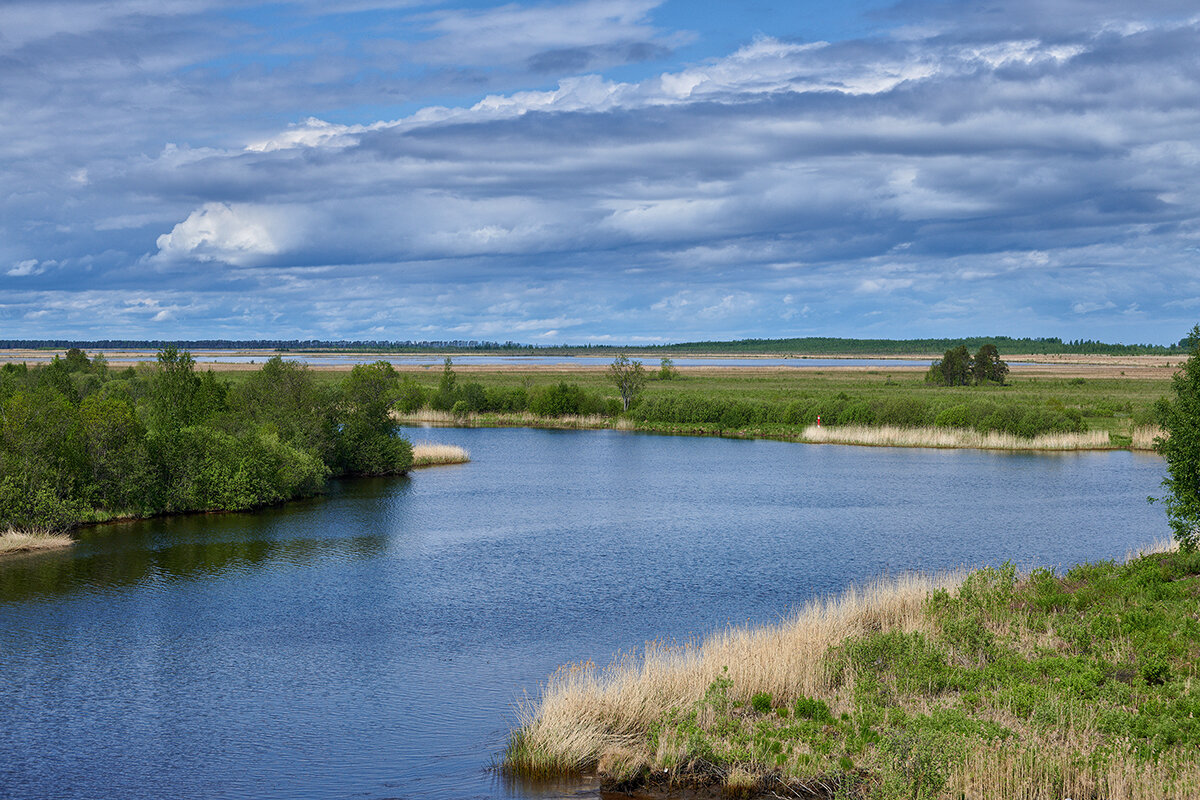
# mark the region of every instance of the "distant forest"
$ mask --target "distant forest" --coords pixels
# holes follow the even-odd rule
[[[1159,355],[1187,353],[1195,343],[1188,337],[1170,345],[1108,343],[1091,340],[1064,341],[1058,338],[1016,338],[998,336],[936,339],[858,339],[827,337],[688,342],[660,345],[544,345],[468,340],[428,341],[229,340],[225,339],[193,340],[0,340],[0,348],[62,350],[73,347],[89,350],[106,349],[134,349],[155,350],[170,346],[191,350],[253,349],[280,352],[368,352],[413,353],[432,352],[461,353],[603,355],[626,351],[666,356],[693,354],[767,354],[800,356],[937,355],[961,345],[973,351],[986,344],[994,344],[1001,354],[1070,354]]]

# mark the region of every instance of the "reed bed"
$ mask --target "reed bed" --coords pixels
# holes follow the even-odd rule
[[[672,709],[689,707],[703,699],[717,678],[732,681],[733,698],[746,702],[762,691],[787,702],[802,696],[831,696],[833,678],[826,658],[829,649],[847,637],[881,631],[915,632],[931,625],[922,609],[931,590],[952,588],[960,583],[964,573],[950,573],[935,577],[909,574],[848,589],[840,595],[811,601],[780,623],[763,627],[730,627],[701,640],[674,645],[651,641],[640,651],[622,655],[602,670],[589,662],[564,666],[550,678],[536,701],[528,699],[517,708],[520,725],[519,744],[510,750],[510,765],[523,773],[546,775],[562,771],[583,770],[628,758],[632,747],[645,736],[643,732]]]
[[[511,738],[504,766],[514,775],[541,777],[595,771],[603,789],[719,790],[736,797],[815,797],[856,799],[1088,800],[1177,800],[1200,797],[1200,733],[1193,720],[1197,673],[1189,630],[1194,624],[1195,592],[1200,589],[1200,556],[1179,552],[1171,540],[1163,540],[1129,554],[1125,564],[1101,561],[1058,576],[1044,569],[1022,574],[1011,566],[929,577],[904,574],[813,601],[772,626],[732,627],[681,645],[653,642],[600,668],[591,663],[567,665],[517,708],[520,728]],[[1114,617],[1150,613],[1146,597],[1153,596],[1154,629],[1100,641],[1088,626],[1111,631]],[[1152,728],[1142,731],[1144,714],[1153,714]]]
[[[38,530],[18,530],[10,528],[0,534],[0,555],[64,548],[72,545],[74,541],[69,535]]]
[[[1109,434],[1103,431],[1091,431],[1080,433],[1052,433],[1029,438],[998,432],[982,433],[971,429],[949,428],[919,428],[851,426],[811,426],[804,428],[801,440],[810,443],[850,444],[868,446],[943,448],[966,448],[1017,451],[1062,451],[1110,449]]]
[[[1155,439],[1159,437],[1165,437],[1167,433],[1157,426],[1140,426],[1133,429],[1132,436],[1131,449],[1136,450],[1151,451],[1155,450]]]
[[[470,461],[469,451],[460,446],[426,442],[413,443],[413,468],[441,465],[462,464]]]

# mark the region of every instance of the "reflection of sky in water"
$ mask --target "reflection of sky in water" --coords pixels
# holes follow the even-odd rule
[[[511,429],[413,430],[410,435],[468,447],[473,463],[418,472],[408,479],[366,479],[334,483],[327,496],[245,514],[197,515],[91,528],[73,550],[0,561],[0,782],[6,797],[526,798],[559,794],[562,787],[507,784],[484,770],[512,724],[512,703],[564,662],[589,658],[600,662],[652,638],[680,639],[746,620],[770,621],[806,599],[882,573],[1003,562],[1058,564],[1123,556],[1127,549],[1167,534],[1161,510],[1144,501],[1160,487],[1162,460],[1123,452],[1047,455],[795,445],[775,442]]]

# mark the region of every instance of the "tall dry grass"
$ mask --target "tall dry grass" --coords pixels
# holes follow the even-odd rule
[[[850,637],[877,631],[913,631],[930,629],[932,622],[921,610],[932,589],[957,587],[965,575],[955,573],[933,577],[912,574],[851,588],[840,595],[811,601],[779,624],[761,627],[732,627],[695,642],[674,646],[658,642],[648,643],[643,650],[621,656],[602,670],[590,662],[565,666],[551,677],[536,700],[528,699],[517,708],[521,727],[519,752],[510,753],[510,766],[532,775],[577,770],[631,758],[631,749],[644,740],[646,730],[672,708],[684,708],[699,702],[715,679],[721,676],[732,680],[731,698],[747,701],[756,693],[768,692],[781,702],[791,702],[802,695],[827,699],[836,712],[847,706],[849,686],[835,688],[826,655],[831,647]]]
[[[10,528],[0,534],[0,555],[62,548],[71,546],[75,541],[68,535],[37,530],[25,531]]]
[[[873,446],[986,449],[1016,451],[1057,451],[1109,449],[1109,435],[1102,431],[1074,433],[1045,434],[1030,438],[995,432],[982,433],[971,429],[922,427],[918,428],[851,426],[820,427],[813,425],[805,428],[801,440],[811,443],[829,443]]]
[[[464,448],[459,446],[426,442],[413,443],[413,468],[439,465],[462,464],[470,461],[469,452]]]
[[[1156,426],[1139,426],[1132,431],[1132,438],[1131,449],[1151,451],[1155,449],[1154,444],[1155,438],[1166,435],[1165,431]]]

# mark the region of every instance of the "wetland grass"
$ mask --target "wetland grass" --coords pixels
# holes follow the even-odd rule
[[[1127,561],[1078,565],[1061,576],[1043,568],[1021,575],[1010,565],[933,578],[905,576],[812,602],[779,624],[721,631],[704,640],[673,647],[656,642],[601,669],[587,662],[562,668],[519,711],[520,728],[511,739],[505,765],[512,774],[545,776],[595,771],[606,788],[676,791],[699,788],[739,796],[812,796],[882,800],[913,798],[1132,800],[1200,798],[1200,625],[1194,599],[1200,592],[1200,555],[1176,552],[1170,543],[1159,543]]]
[[[1111,446],[1109,433],[1102,431],[1051,433],[1030,437],[1024,437],[993,431],[985,433],[970,429],[930,427],[860,426],[812,426],[805,427],[801,441],[812,443],[848,444],[868,446],[942,448],[965,448],[1022,451],[1108,450]]]
[[[0,556],[11,554],[44,550],[58,549],[71,546],[74,542],[70,535],[40,530],[19,530],[11,528],[0,533]]]
[[[413,443],[413,468],[441,465],[461,464],[470,462],[470,453],[464,448],[459,446],[426,442]]]

